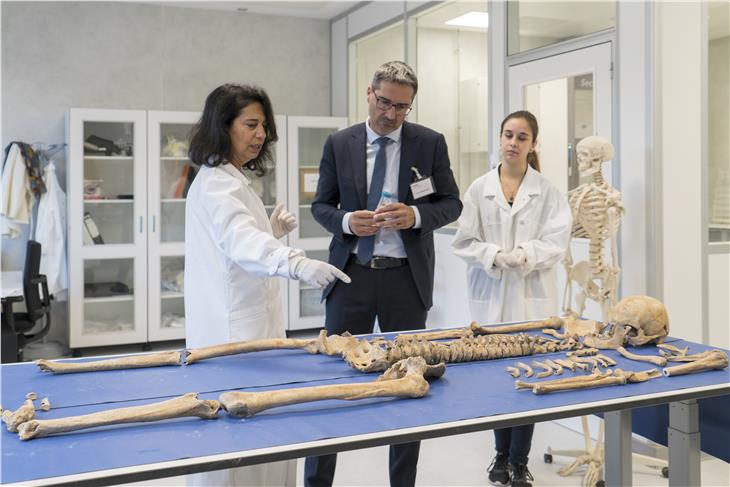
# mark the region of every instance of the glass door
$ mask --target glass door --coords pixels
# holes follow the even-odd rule
[[[612,58],[611,42],[598,45],[509,67],[509,112],[525,109],[536,115],[540,129],[537,150],[540,158],[542,173],[564,194],[582,184],[590,181],[581,180],[577,169],[576,144],[586,136],[597,135],[612,141],[612,78],[611,74]],[[571,244],[573,262],[588,260],[588,239],[573,239]],[[602,319],[601,307],[589,300],[584,315],[593,319]],[[613,161],[602,164],[603,178],[612,186]],[[565,289],[565,271],[559,271],[559,290]],[[606,262],[612,261],[607,244],[604,249]]]
[[[68,143],[68,223],[70,344],[72,348],[142,342],[146,341],[146,325],[145,312],[147,304],[146,265],[146,180],[145,174],[146,153],[145,112],[128,110],[71,109],[67,121]]]
[[[148,111],[148,195],[149,221],[148,256],[149,266],[148,341],[185,339],[184,288],[184,266],[185,206],[187,193],[198,169],[188,158],[191,130],[200,117],[199,112]]]
[[[287,127],[288,137],[288,162],[289,198],[290,210],[297,216],[298,226],[290,235],[289,242],[290,247],[304,249],[308,257],[324,261],[328,260],[328,250],[331,234],[314,220],[311,211],[311,203],[315,195],[319,176],[319,166],[325,141],[329,135],[347,126],[347,119],[343,117],[288,117]],[[324,305],[321,301],[321,290],[313,288],[297,280],[289,280],[289,329],[320,328],[324,326]]]

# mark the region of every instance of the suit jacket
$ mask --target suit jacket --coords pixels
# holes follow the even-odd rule
[[[442,135],[421,125],[403,122],[401,136],[401,155],[398,185],[399,201],[417,207],[421,217],[421,228],[401,230],[400,233],[418,292],[427,310],[431,308],[434,276],[434,254],[433,231],[457,219],[462,209],[459,192],[451,170],[445,139]],[[364,122],[330,135],[326,141],[320,166],[320,175],[316,194],[311,207],[313,218],[334,235],[329,247],[329,263],[343,270],[358,240],[357,236],[344,233],[342,229],[342,220],[346,212],[366,209],[367,197],[366,152],[366,132]],[[435,193],[415,200],[409,186],[416,179],[411,167],[416,167],[422,176],[433,178]],[[325,299],[336,283],[332,283],[322,294]]]

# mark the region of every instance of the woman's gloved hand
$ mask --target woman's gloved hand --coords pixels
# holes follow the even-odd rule
[[[527,258],[525,252],[522,248],[518,247],[508,253],[506,257],[507,265],[513,268],[519,268],[523,267],[526,263]]]
[[[508,270],[520,268],[524,266],[526,262],[526,255],[523,249],[518,247],[508,252],[500,251],[495,255],[494,262],[494,266],[504,270]]]
[[[508,261],[509,253],[499,250],[494,258],[494,266],[500,269],[507,270],[510,268]]]
[[[273,235],[277,240],[286,235],[296,228],[297,224],[295,216],[291,212],[284,210],[282,202],[275,206],[270,218],[270,221],[272,228]]]
[[[348,276],[337,268],[325,262],[307,258],[303,256],[295,256],[290,264],[291,273],[293,277],[304,281],[310,285],[316,288],[322,289],[326,287],[336,279],[339,279],[344,282],[349,284],[352,280]]]

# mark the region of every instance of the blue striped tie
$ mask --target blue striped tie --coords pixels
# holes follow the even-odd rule
[[[386,146],[391,139],[385,137],[381,137],[375,140],[379,147],[375,160],[374,167],[367,199],[367,210],[374,211],[377,207],[381,197],[384,183],[386,168]],[[358,261],[362,264],[366,264],[372,259],[374,248],[375,236],[359,237],[357,255]]]

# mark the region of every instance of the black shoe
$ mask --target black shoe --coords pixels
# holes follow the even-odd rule
[[[510,464],[511,474],[511,483],[512,487],[532,487],[532,483],[529,482],[535,479],[529,471],[526,464]]]
[[[488,480],[491,485],[502,487],[510,485],[510,472],[509,468],[508,455],[504,455],[498,453],[488,468]]]

